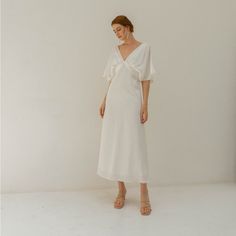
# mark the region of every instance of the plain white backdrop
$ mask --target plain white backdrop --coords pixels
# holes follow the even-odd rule
[[[113,18],[120,14],[128,16],[134,25],[134,36],[138,40],[151,44],[154,64],[158,73],[158,81],[151,84],[149,99],[149,119],[146,124],[150,171],[150,185],[232,182],[236,181],[236,66],[236,2],[232,0],[181,0],[177,1],[165,0],[130,1],[120,0],[69,1],[63,0],[9,0],[2,2],[2,121],[2,154],[1,161],[2,193],[68,190],[113,186],[117,183],[102,178],[96,175],[101,127],[101,120],[98,110],[106,91],[107,85],[101,77],[108,55],[112,46],[119,43],[113,32],[110,24]]]

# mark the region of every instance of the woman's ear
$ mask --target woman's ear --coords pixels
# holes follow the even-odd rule
[[[130,30],[130,26],[128,24],[126,27],[126,30],[132,32]]]

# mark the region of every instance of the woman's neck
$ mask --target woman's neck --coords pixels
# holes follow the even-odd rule
[[[130,34],[129,38],[124,40],[124,44],[128,45],[132,44],[136,42],[136,40],[132,34]]]

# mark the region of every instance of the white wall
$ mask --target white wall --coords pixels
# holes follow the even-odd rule
[[[2,46],[2,192],[49,191],[116,186],[116,183],[102,178],[96,175],[101,127],[101,118],[97,112],[106,90],[107,85],[100,77],[104,67],[110,48],[118,42],[110,26],[110,22],[116,15],[125,14],[134,22],[136,39],[147,42],[152,46],[154,63],[159,73],[158,82],[151,85],[149,100],[149,120],[146,124],[150,170],[150,185],[194,183],[208,183],[228,181],[235,181],[236,169],[236,96],[235,92],[236,86],[236,2],[232,0],[221,1],[205,0],[126,1],[122,0],[107,1],[103,0],[91,1],[46,0],[42,1],[18,0],[4,0],[2,7],[2,30],[3,37]]]

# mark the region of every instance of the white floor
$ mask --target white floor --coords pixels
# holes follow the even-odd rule
[[[137,236],[142,235],[147,236],[151,235],[156,236],[236,236],[236,184],[228,183],[229,184],[194,185],[159,187],[153,187],[149,186],[149,193],[152,206],[152,214],[148,216],[141,216],[139,210],[139,188],[127,187],[127,194],[126,205],[121,209],[117,209],[113,208],[113,201],[117,192],[116,185],[111,189],[70,192],[49,192],[35,193],[3,194],[1,210],[2,212],[2,236],[113,236]]]

